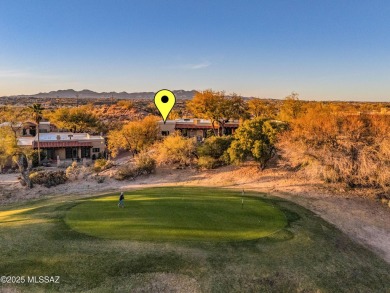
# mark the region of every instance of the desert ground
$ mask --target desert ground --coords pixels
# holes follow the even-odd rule
[[[99,174],[106,176],[106,180],[99,184],[92,177],[88,177],[54,187],[48,188],[41,186],[36,186],[30,190],[23,189],[19,184],[17,174],[0,174],[0,194],[1,206],[18,201],[26,201],[30,199],[63,196],[70,196],[77,195],[81,197],[93,194],[101,194],[146,188],[158,186],[194,186],[217,187],[236,189],[239,194],[243,190],[269,193],[271,195],[290,200],[310,210],[342,231],[354,240],[373,251],[390,264],[390,207],[375,199],[375,191],[367,190],[347,189],[340,185],[325,185],[321,182],[297,176],[291,172],[278,169],[269,169],[261,171],[253,164],[249,163],[240,167],[230,166],[220,168],[216,170],[202,171],[190,168],[184,169],[158,168],[155,174],[140,177],[131,181],[118,181],[110,177],[112,170],[107,170]]]

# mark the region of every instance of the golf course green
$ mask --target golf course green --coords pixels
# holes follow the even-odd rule
[[[260,238],[271,234],[283,228],[287,223],[286,217],[279,209],[257,197],[241,197],[239,191],[214,190],[210,193],[208,189],[199,189],[156,188],[125,194],[125,208],[118,208],[118,196],[101,197],[84,201],[73,208],[66,214],[66,223],[73,229],[79,232],[98,237],[113,239],[144,240],[152,241],[173,240],[190,240],[217,241],[246,240]]]
[[[371,251],[352,240],[339,230],[310,211],[292,202],[257,192],[246,191],[242,207],[241,190],[199,187],[177,186],[141,189],[125,192],[125,208],[117,208],[119,192],[109,194],[84,196],[77,195],[57,196],[0,206],[0,277],[4,276],[0,285],[0,292],[22,292],[30,293],[53,292],[87,292],[91,293],[120,292],[319,292],[390,292],[390,265]],[[34,276],[59,276],[59,283],[10,282]]]

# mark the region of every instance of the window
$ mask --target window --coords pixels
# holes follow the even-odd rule
[[[163,131],[161,132],[162,136],[168,136],[169,135],[169,131]]]
[[[94,148],[93,147],[92,152],[97,153],[101,152],[100,151],[100,148]]]
[[[90,156],[90,148],[86,147],[82,147],[81,150],[81,157],[84,158],[89,158]]]
[[[65,148],[66,155],[66,159],[72,159],[77,158],[77,148]]]

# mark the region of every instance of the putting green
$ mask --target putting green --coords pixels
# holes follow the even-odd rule
[[[244,205],[239,191],[231,191],[219,189],[205,188],[163,187],[165,188],[152,188],[133,192],[125,193],[125,208],[118,208],[118,195],[95,198],[83,201],[68,211],[65,219],[67,224],[73,229],[79,232],[98,237],[113,239],[148,240],[148,241],[185,240],[215,241],[246,240],[264,237],[284,227],[287,223],[285,216],[280,210],[260,198],[249,196],[244,198]]]

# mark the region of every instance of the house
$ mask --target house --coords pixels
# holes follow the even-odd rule
[[[47,160],[68,160],[66,159],[76,160],[85,158],[90,159],[95,159],[106,155],[106,144],[103,136],[94,136],[87,133],[58,132],[58,130],[56,126],[47,121],[41,121],[39,124],[39,145],[41,150],[45,153]],[[18,146],[29,148],[37,149],[38,145],[37,124],[32,122],[28,122],[12,124],[9,122],[0,123],[0,127],[12,127],[16,134]]]
[[[204,138],[208,137],[213,130],[213,127],[211,121],[206,119],[200,119],[196,118],[190,119],[185,119],[167,120],[165,121],[167,122],[159,121],[160,135],[165,136],[172,134],[176,131],[180,131],[183,136],[188,137],[196,137],[198,141],[202,141]],[[230,120],[225,123],[224,132],[225,135],[233,134],[235,130],[239,127],[239,121],[235,120],[231,121]],[[214,126],[217,131],[222,132],[220,125],[216,122]]]
[[[58,160],[56,159],[65,160],[69,159],[72,160],[79,160],[84,158],[91,159],[95,159],[102,156],[105,156],[106,152],[106,146],[104,136],[94,136],[87,133],[56,132],[40,133],[39,143],[40,149],[45,153],[48,160]],[[33,137],[18,137],[18,145],[22,147],[30,147],[36,149],[38,148],[38,136]]]
[[[19,137],[23,137],[27,136],[28,137],[35,136],[37,133],[37,124],[33,122],[24,122],[22,123],[20,122],[13,124],[9,122],[5,122],[0,124],[0,127],[10,127],[15,131],[17,136]],[[40,123],[39,121],[39,129],[40,133],[46,133],[50,132],[55,131],[58,129],[54,125],[49,122],[45,121],[41,121]]]

